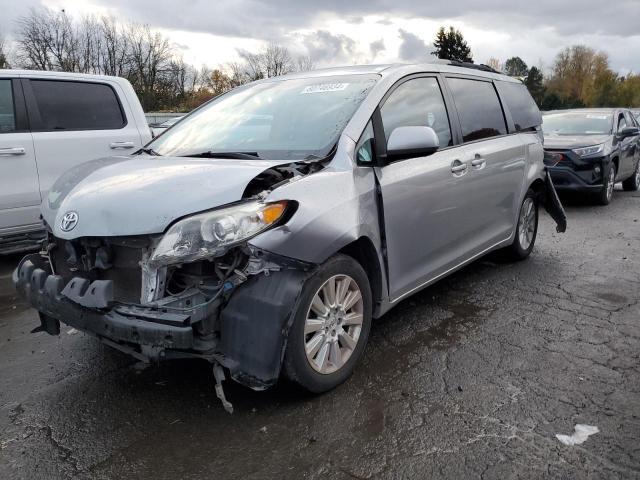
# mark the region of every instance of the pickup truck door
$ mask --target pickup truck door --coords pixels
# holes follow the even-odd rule
[[[39,218],[39,207],[41,200],[39,188],[37,167],[32,136],[28,129],[26,113],[20,80],[0,77],[0,243],[3,236],[35,229],[42,228]]]
[[[46,198],[49,189],[58,177],[67,170],[76,165],[98,158],[115,155],[126,155],[141,147],[141,137],[123,91],[117,83],[70,80],[57,80],[34,76],[22,81],[31,124],[39,174],[42,199]]]

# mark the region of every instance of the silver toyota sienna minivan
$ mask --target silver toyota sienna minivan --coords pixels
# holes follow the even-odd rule
[[[179,358],[203,358],[213,363],[218,395],[229,410],[221,384],[227,371],[235,381],[257,390],[272,386],[282,374],[310,391],[322,393],[348,378],[364,351],[372,322],[405,298],[494,249],[502,249],[515,260],[529,256],[536,240],[539,206],[544,206],[563,232],[567,221],[544,166],[540,113],[523,83],[480,66],[443,64],[366,66],[315,71],[262,80],[235,89],[202,106],[136,154],[95,160],[70,170],[56,182],[42,206],[42,219],[49,233],[41,252],[24,258],[13,275],[16,288],[40,313],[41,325],[34,330],[58,335],[61,322],[96,336],[104,343],[144,361]]]

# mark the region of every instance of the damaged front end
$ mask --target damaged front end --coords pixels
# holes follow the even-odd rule
[[[264,389],[277,382],[290,319],[303,282],[314,266],[242,245],[232,248],[218,257],[182,264],[154,267],[149,261],[153,238],[82,239],[67,241],[51,238],[42,252],[24,257],[15,272],[13,280],[18,291],[40,314],[41,325],[34,330],[56,335],[60,333],[60,322],[96,336],[104,343],[145,362],[181,358],[201,358],[228,368],[234,380],[256,390]]]

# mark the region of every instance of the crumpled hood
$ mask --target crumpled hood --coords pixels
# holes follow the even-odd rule
[[[610,139],[610,135],[544,135],[544,147],[551,149],[571,149],[597,145],[605,143]]]
[[[50,225],[56,237],[70,239],[88,236],[121,236],[162,233],[170,223],[183,216],[240,200],[247,184],[257,175],[271,167],[289,162],[260,160],[201,159],[181,157],[122,156],[104,158],[82,164],[66,172],[54,183],[41,207],[44,220]],[[60,227],[64,217],[68,212],[76,212],[77,224],[71,230],[67,221],[67,232]]]

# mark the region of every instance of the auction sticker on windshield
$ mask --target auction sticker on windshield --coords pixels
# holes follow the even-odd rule
[[[339,91],[345,90],[349,85],[349,83],[324,83],[322,84],[310,85],[306,87],[302,90],[301,94],[320,93]]]

